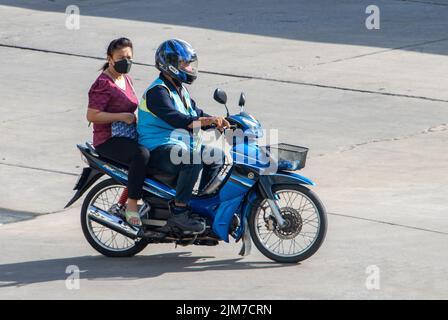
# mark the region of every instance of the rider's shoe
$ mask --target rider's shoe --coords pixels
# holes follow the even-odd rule
[[[200,233],[204,232],[206,227],[204,223],[198,220],[191,217],[191,211],[190,207],[180,207],[175,205],[172,200],[169,204],[169,208],[171,213],[171,217],[167,221],[167,225],[171,227],[176,227],[184,231],[195,233]]]

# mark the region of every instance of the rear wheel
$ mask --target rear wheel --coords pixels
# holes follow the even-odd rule
[[[112,179],[108,179],[101,182],[93,187],[84,200],[81,212],[81,224],[84,235],[91,246],[100,253],[109,257],[130,257],[135,255],[142,251],[146,247],[148,243],[140,238],[134,240],[108,228],[92,220],[88,217],[87,210],[90,206],[94,206],[117,216],[116,208],[121,194],[125,187],[119,184]]]
[[[306,187],[299,185],[274,185],[273,191],[277,199],[283,219],[285,219],[286,225],[282,229],[278,226],[270,207],[266,199],[259,199],[254,205],[248,221],[252,239],[257,248],[267,257],[275,261],[283,263],[296,263],[304,260],[312,256],[319,248],[323,242],[326,234],[327,225],[327,221],[325,209],[323,205],[316,195]]]

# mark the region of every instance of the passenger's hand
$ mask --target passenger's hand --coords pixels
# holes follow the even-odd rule
[[[131,124],[136,123],[136,119],[137,121],[135,114],[131,113],[122,113],[123,117],[123,118],[122,122],[123,121],[128,124]]]

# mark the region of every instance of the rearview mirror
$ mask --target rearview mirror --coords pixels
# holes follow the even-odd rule
[[[245,101],[246,101],[244,93],[242,92],[239,99],[239,106],[242,107],[245,105]]]
[[[214,91],[214,97],[213,95],[214,100],[221,104],[223,104],[225,105],[227,101],[227,97],[226,92],[218,88]]]

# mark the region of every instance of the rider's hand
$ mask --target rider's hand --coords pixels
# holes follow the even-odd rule
[[[230,127],[230,123],[223,117],[215,117],[215,121],[214,123],[216,124],[217,128],[222,130],[223,129],[226,127]]]
[[[230,125],[230,123],[223,117],[200,117],[198,120],[200,121],[201,127],[208,127],[214,124],[221,132],[224,127],[229,127]]]
[[[125,123],[130,124],[136,123],[136,118],[135,114],[131,113],[122,113],[123,118],[122,119]]]
[[[201,117],[197,120],[201,122],[200,123],[201,127],[206,127],[210,126],[215,123],[215,117]]]

